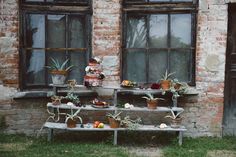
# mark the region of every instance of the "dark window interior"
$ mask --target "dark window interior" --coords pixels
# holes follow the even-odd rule
[[[175,72],[174,77],[181,81],[194,85],[195,79],[195,46],[196,12],[196,4],[191,3],[185,4],[186,10],[183,7],[181,11],[178,5],[183,5],[181,1],[170,7],[165,4],[156,2],[163,2],[163,0],[156,0],[154,5],[147,5],[151,2],[154,2],[154,0],[145,1],[141,4],[136,4],[137,1],[126,0],[124,3],[124,38],[123,43],[124,47],[122,55],[122,62],[123,72],[122,79],[126,79],[142,83],[153,83],[159,81],[167,69],[170,72]]]
[[[70,64],[74,65],[73,69],[70,73],[67,79],[76,79],[78,83],[82,83],[84,74],[85,74],[84,69],[87,64],[90,52],[89,44],[90,40],[90,36],[89,32],[90,26],[90,12],[89,10],[81,12],[75,12],[71,13],[70,10],[61,12],[54,9],[52,10],[48,10],[44,8],[36,11],[33,10],[38,7],[42,7],[42,5],[38,4],[31,5],[31,7],[24,7],[28,4],[26,3],[22,3],[21,32],[22,37],[21,50],[22,57],[21,61],[22,73],[22,78],[23,88],[33,87],[47,87],[51,82],[51,78],[48,70],[44,67],[51,64],[50,58],[57,59],[62,62],[69,58]],[[25,0],[28,2],[45,2],[42,0]],[[69,2],[81,2],[81,0],[75,0]],[[60,2],[55,0],[55,3]],[[54,0],[52,0],[47,0],[51,2]],[[64,4],[66,1],[63,1]],[[63,8],[66,10],[66,7]]]

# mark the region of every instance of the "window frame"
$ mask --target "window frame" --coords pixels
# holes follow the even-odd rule
[[[21,0],[20,3],[19,8],[19,20],[20,24],[19,36],[20,34],[19,41],[19,45],[20,59],[19,63],[20,69],[19,67],[20,88],[21,90],[28,89],[48,89],[49,87],[48,79],[47,78],[49,74],[47,69],[45,75],[45,84],[43,85],[38,84],[32,85],[28,85],[26,79],[26,69],[27,71],[26,64],[26,59],[27,53],[32,53],[30,52],[26,52],[28,51],[36,49],[37,51],[37,48],[29,47],[27,48],[26,34],[27,26],[26,24],[27,14],[39,14],[44,15],[46,20],[47,15],[53,14],[55,15],[56,14],[65,15],[67,20],[68,18],[69,20],[68,16],[72,15],[84,16],[85,21],[84,25],[86,29],[83,29],[86,31],[84,31],[86,39],[84,40],[85,44],[85,48],[70,48],[68,44],[68,39],[65,39],[66,44],[65,47],[61,48],[50,48],[45,45],[45,48],[40,48],[38,49],[45,50],[45,56],[47,56],[47,51],[52,50],[50,51],[56,50],[63,51],[67,54],[65,54],[66,58],[70,57],[70,55],[69,55],[71,51],[77,51],[77,53],[86,53],[86,64],[88,64],[89,59],[91,56],[91,27],[92,29],[91,17],[92,13],[91,8],[92,8],[90,0],[89,1],[88,5],[76,6],[78,5],[70,4],[65,5],[61,4],[57,5],[56,3],[51,4],[47,3],[41,4],[43,3],[33,2],[22,2],[25,0]],[[66,38],[68,38],[70,34],[68,30],[64,33],[66,33]],[[64,23],[66,24],[65,28],[68,28],[69,22]],[[47,65],[47,59],[45,59],[45,65]],[[47,30],[45,30],[45,35],[47,32]],[[45,44],[47,43],[45,39]]]
[[[197,0],[193,0],[193,2],[127,2],[124,0],[123,3],[124,8],[123,6],[122,27],[122,32],[123,38],[122,42],[121,65],[121,70],[122,68],[120,80],[124,80],[125,78],[127,68],[124,67],[127,65],[124,60],[125,55],[123,54],[126,53],[129,49],[132,50],[136,50],[134,49],[141,50],[141,49],[145,50],[146,62],[146,82],[147,84],[149,78],[148,73],[149,73],[148,69],[149,61],[148,59],[149,51],[156,50],[161,51],[159,50],[164,50],[168,51],[168,60],[170,60],[170,52],[174,50],[191,50],[192,59],[188,62],[192,63],[190,69],[191,70],[189,74],[190,76],[190,80],[191,81],[187,82],[190,86],[195,86],[196,84],[196,73],[195,75],[196,67],[196,48],[197,20],[198,6],[198,2]],[[169,21],[171,17],[170,18],[171,14],[191,14],[191,47],[185,48],[172,48],[170,44],[170,28],[171,22]],[[134,15],[143,15],[147,17],[145,17],[147,32],[147,39],[146,46],[143,48],[127,48],[126,45],[127,26],[128,16],[132,15],[130,16]],[[168,35],[167,42],[167,48],[152,48],[147,46],[149,42],[149,33],[150,27],[148,26],[147,28],[149,17],[154,14],[163,14],[168,15],[168,26],[167,31]],[[167,67],[169,71],[170,66],[168,64]]]

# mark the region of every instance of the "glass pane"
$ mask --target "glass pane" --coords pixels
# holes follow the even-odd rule
[[[44,0],[25,0],[25,2],[44,2]]]
[[[171,17],[171,47],[176,47],[180,48],[185,47],[190,47],[191,45],[191,14],[172,14]]]
[[[65,51],[55,51],[57,52],[53,51],[48,51],[47,54],[47,65],[49,65],[49,67],[52,63],[51,58],[52,58],[59,61],[60,65],[61,64],[66,60],[66,55]],[[49,73],[48,78],[48,82],[51,83],[52,83],[51,79],[51,75]]]
[[[85,74],[86,60],[86,52],[70,52],[70,64],[74,66],[70,72],[69,79],[76,79],[77,83],[79,84],[83,84],[83,78]]]
[[[69,28],[69,47],[74,48],[84,48],[85,46],[85,41],[86,39],[84,34],[85,34],[84,30],[85,26],[84,28],[85,21],[84,18],[76,16],[71,16],[73,17],[69,17],[70,21]]]
[[[124,64],[125,62],[124,69],[124,78],[130,80],[138,82],[146,82],[146,62],[145,51],[139,50],[133,51],[135,50],[130,50],[124,53]]]
[[[153,83],[154,82],[158,82],[161,78],[161,77],[165,72],[167,68],[167,63],[168,59],[167,61],[168,53],[166,51],[162,51],[158,52],[155,50],[153,50],[149,52],[149,82]]]
[[[140,16],[141,17],[129,17],[127,21],[127,34],[126,43],[127,43],[126,47],[131,48],[144,48],[146,45],[146,40],[147,30],[145,24],[145,18]]]
[[[173,0],[171,1],[178,2],[192,2],[192,0]]]
[[[150,47],[161,48],[166,48],[167,46],[167,40],[168,22],[168,15],[151,15],[150,18],[150,32],[149,30],[150,44],[149,42]]]
[[[27,84],[44,84],[45,80],[45,54],[43,50],[32,50],[30,53],[29,50],[26,56],[26,70],[27,68],[26,74]]]
[[[66,35],[65,30],[66,16],[64,15],[48,15],[47,17],[48,21],[47,28],[47,47],[54,48],[64,48],[65,46]]]
[[[48,2],[52,2],[65,3],[73,3],[84,2],[88,2],[88,0],[45,0]]]
[[[26,30],[27,43],[27,47],[40,48],[44,48],[45,46],[45,19],[44,15],[34,14],[29,14],[27,21],[28,25],[27,32]]]
[[[138,2],[147,2],[149,0],[125,0],[125,2],[135,2],[133,3]]]
[[[191,62],[191,55],[190,51],[181,52],[179,51],[172,51],[170,54],[170,70],[171,72],[175,72],[174,77],[178,79],[180,81],[186,82],[190,81],[190,73],[192,66],[190,60]]]

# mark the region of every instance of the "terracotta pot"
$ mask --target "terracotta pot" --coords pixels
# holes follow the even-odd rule
[[[109,122],[110,126],[110,128],[119,128],[120,126],[120,121],[118,121],[112,118],[108,117]]]
[[[76,126],[76,120],[70,119],[68,119],[66,125],[67,123],[67,127],[70,128],[75,128]]]
[[[170,80],[162,80],[161,83],[161,88],[164,90],[168,90],[170,88],[171,82]]]
[[[150,109],[156,109],[157,107],[157,102],[159,101],[155,100],[147,100],[147,107]]]
[[[171,122],[171,127],[174,128],[179,128],[180,127],[182,122],[182,118],[180,117],[181,118],[172,119]]]
[[[57,71],[58,70],[53,70],[52,72],[51,70],[52,79],[52,83],[56,85],[61,85],[65,84],[66,77],[67,75],[67,71],[63,70]]]

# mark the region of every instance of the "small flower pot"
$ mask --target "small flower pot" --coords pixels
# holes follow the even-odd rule
[[[161,83],[161,88],[164,90],[168,90],[170,88],[171,82],[170,80],[162,80]]]
[[[70,119],[68,119],[66,123],[68,128],[75,128],[76,126],[76,120]]]
[[[156,109],[157,107],[157,105],[158,101],[156,100],[147,100],[147,107],[150,109]]]
[[[120,126],[120,121],[118,121],[112,118],[108,117],[109,122],[110,126],[110,128],[119,128]]]
[[[171,127],[174,128],[179,128],[180,127],[182,122],[182,118],[180,117],[181,118],[172,119],[171,122]]]
[[[67,75],[67,71],[61,70],[62,71],[58,71],[54,70],[55,71],[51,71],[52,79],[52,83],[56,85],[61,85],[65,84],[66,77]]]

